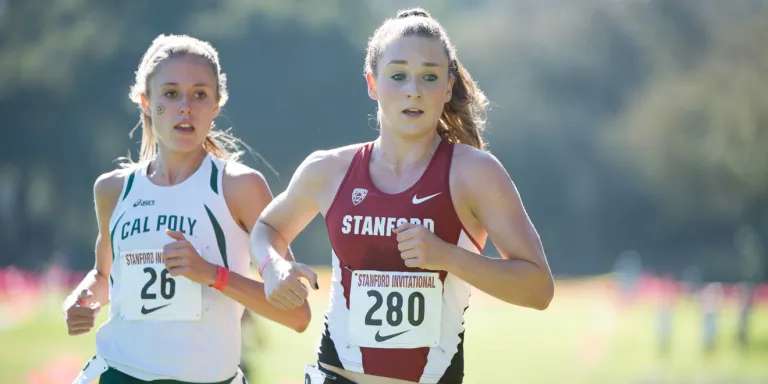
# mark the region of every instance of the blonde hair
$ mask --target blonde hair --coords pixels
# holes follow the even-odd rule
[[[149,83],[159,64],[165,60],[173,57],[192,56],[203,58],[210,64],[217,81],[217,90],[216,99],[220,108],[226,104],[228,97],[226,74],[222,72],[217,51],[207,42],[185,35],[158,35],[143,56],[135,75],[135,83],[130,87],[129,99],[138,106],[140,111],[140,122],[129,132],[130,138],[141,124],[142,132],[139,161],[151,161],[157,154],[157,143],[153,130],[151,117],[141,111],[142,95],[149,98]],[[249,148],[241,140],[226,132],[216,130],[213,123],[211,129],[203,144],[206,151],[219,158],[234,161],[238,161],[243,152],[239,149],[240,145]],[[120,158],[122,167],[129,167],[135,165],[129,158]]]
[[[374,33],[368,43],[364,71],[373,75],[377,74],[377,67],[379,58],[387,43],[394,38],[408,36],[418,36],[439,39],[449,60],[449,72],[454,78],[450,101],[445,104],[437,126],[437,132],[444,139],[451,142],[467,144],[479,149],[484,149],[486,144],[482,137],[486,122],[485,116],[488,106],[488,100],[482,91],[473,80],[470,74],[457,58],[456,50],[441,24],[422,8],[414,8],[398,12],[396,17],[385,21]]]

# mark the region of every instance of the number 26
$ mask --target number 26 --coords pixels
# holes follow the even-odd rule
[[[169,271],[164,268],[160,275],[160,294],[164,299],[169,300],[175,295],[175,280],[169,276]],[[157,280],[157,273],[154,268],[146,267],[143,271],[149,275],[149,280],[144,286],[141,292],[141,298],[149,300],[156,299],[156,294],[147,292]]]

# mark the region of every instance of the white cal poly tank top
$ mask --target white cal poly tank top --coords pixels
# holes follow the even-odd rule
[[[239,227],[231,215],[223,195],[222,180],[225,161],[208,154],[196,172],[183,182],[172,186],[159,186],[151,182],[146,175],[147,163],[143,163],[127,177],[110,221],[110,234],[113,262],[110,275],[110,303],[108,320],[96,331],[97,352],[111,367],[142,380],[168,379],[198,382],[217,382],[233,377],[237,372],[241,351],[241,317],[245,307],[212,288],[196,283],[181,276],[172,277],[164,267],[161,256],[163,246],[175,240],[165,234],[166,228],[182,232],[205,260],[244,275],[249,274],[248,233]]]

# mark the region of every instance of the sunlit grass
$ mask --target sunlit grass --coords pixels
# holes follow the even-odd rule
[[[478,292],[474,292],[466,318],[465,352],[466,368],[465,383],[570,383],[699,382],[703,379],[725,382],[749,382],[768,379],[768,307],[759,308],[754,314],[751,331],[754,341],[749,351],[741,351],[735,343],[736,311],[732,305],[725,306],[721,313],[717,349],[707,356],[702,349],[702,316],[695,302],[683,300],[675,307],[671,348],[665,356],[658,352],[656,336],[656,307],[647,302],[619,307],[612,293],[599,288],[584,288],[591,283],[586,282],[558,286],[557,295],[550,308],[543,312],[509,306]],[[94,333],[71,338],[66,333],[59,308],[59,296],[44,299],[45,306],[31,319],[0,332],[0,383],[27,383],[30,371],[45,371],[46,364],[64,361],[71,365],[58,371],[63,375],[74,375],[94,352]],[[252,365],[252,382],[272,384],[302,383],[303,364],[314,362],[326,305],[327,292],[312,292],[313,319],[309,329],[302,335],[265,320],[257,320],[259,347],[249,351],[246,357]],[[328,274],[324,273],[320,286],[328,287]],[[59,377],[60,382],[71,382],[73,377]],[[102,311],[101,320],[105,319],[106,311]]]

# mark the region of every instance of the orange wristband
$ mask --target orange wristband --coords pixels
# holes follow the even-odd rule
[[[220,291],[226,287],[229,277],[229,270],[221,266],[217,266],[217,275],[216,280],[212,287]]]

